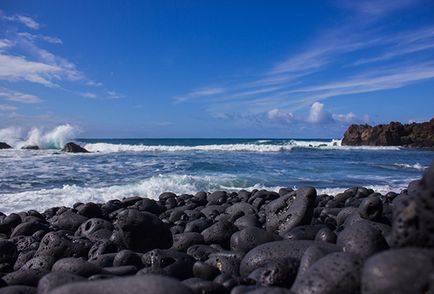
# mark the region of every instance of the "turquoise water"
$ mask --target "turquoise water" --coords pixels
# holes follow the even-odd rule
[[[280,187],[289,187],[314,186],[322,192],[334,194],[353,186],[367,186],[383,193],[390,190],[397,191],[405,187],[409,181],[419,178],[424,170],[434,158],[434,151],[389,147],[349,147],[341,146],[338,140],[238,139],[77,139],[78,142],[93,153],[87,154],[64,154],[52,149],[33,151],[15,149],[11,150],[0,150],[0,211],[8,211],[35,208],[41,209],[58,205],[71,205],[77,201],[102,201],[136,195],[156,198],[162,191],[172,191],[176,193],[192,193],[202,190],[209,191],[223,189],[229,190],[263,188],[276,190]]]

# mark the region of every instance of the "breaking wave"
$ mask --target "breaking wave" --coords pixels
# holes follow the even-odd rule
[[[341,140],[321,141],[314,141],[292,140],[285,143],[273,144],[265,144],[273,142],[270,140],[260,140],[255,143],[225,144],[217,144],[190,146],[180,145],[154,145],[130,144],[92,143],[85,144],[84,148],[91,152],[113,153],[114,152],[180,152],[191,151],[214,152],[256,152],[260,153],[271,152],[288,152],[296,148],[332,149],[343,150],[399,150],[399,147],[379,146],[341,146]]]
[[[22,128],[14,127],[5,128],[0,130],[0,142],[5,142],[17,149],[21,148],[25,146],[37,146],[41,149],[58,149],[62,148],[68,141],[75,137],[78,132],[77,128],[74,127],[69,124],[63,124],[65,125],[60,125],[52,129],[53,130],[46,131],[40,128],[32,128],[26,133]]]

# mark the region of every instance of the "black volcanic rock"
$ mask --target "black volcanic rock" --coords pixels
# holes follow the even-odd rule
[[[89,153],[89,151],[82,147],[72,142],[70,142],[66,144],[62,150],[63,152],[74,153]]]
[[[378,125],[373,127],[369,125],[360,125],[352,124],[346,131],[341,145],[356,146],[366,145],[369,146],[398,146],[421,147],[434,147],[434,118],[428,122],[420,123],[402,124],[398,122],[393,122],[383,125]]]
[[[4,142],[0,142],[0,149],[11,149],[12,147],[6,143]]]
[[[35,145],[26,145],[22,147],[21,148],[21,149],[30,150],[38,150],[40,149],[39,146]]]

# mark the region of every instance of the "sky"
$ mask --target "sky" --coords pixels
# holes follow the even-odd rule
[[[261,1],[257,0],[181,1],[54,1],[24,1],[2,0],[0,4],[0,129],[15,128],[23,131],[36,127],[47,130],[61,124],[69,124],[75,127],[79,137],[102,138],[157,138],[176,137],[199,138],[339,138],[351,123],[377,124],[398,121],[403,123],[425,121],[434,117],[434,0],[391,0]]]

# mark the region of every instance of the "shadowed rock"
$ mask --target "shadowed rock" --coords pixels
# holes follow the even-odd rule
[[[4,142],[0,142],[0,149],[11,149],[12,147],[6,143]]]
[[[63,152],[74,153],[89,153],[89,151],[79,145],[72,142],[70,142],[66,144],[62,150]]]
[[[135,276],[131,277],[102,280],[87,282],[81,282],[68,284],[55,289],[50,294],[65,294],[82,293],[105,294],[116,294],[120,293],[139,294],[164,294],[168,293],[183,294],[191,294],[192,292],[189,288],[180,282],[174,279],[157,275],[147,275],[143,276]]]
[[[358,146],[362,145],[377,146],[400,146],[423,147],[434,147],[434,118],[428,122],[407,124],[403,125],[398,122],[394,122],[384,125],[378,125],[373,127],[366,124],[364,125],[351,125],[346,131],[342,141],[342,145],[347,145]]]

